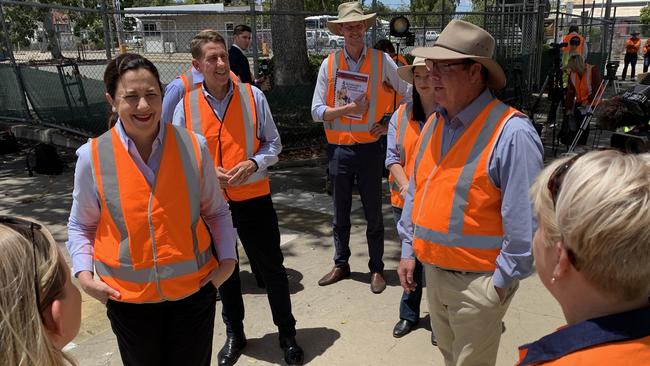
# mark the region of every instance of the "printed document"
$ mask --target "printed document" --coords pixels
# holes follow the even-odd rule
[[[369,77],[367,74],[360,73],[342,70],[338,70],[336,74],[335,93],[335,107],[340,107],[351,103],[366,94]],[[362,120],[362,115],[346,115],[349,119]]]

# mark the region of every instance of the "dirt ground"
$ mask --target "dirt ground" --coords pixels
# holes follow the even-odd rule
[[[363,213],[358,197],[353,204],[351,242],[352,256],[351,261],[352,277],[329,287],[318,287],[317,280],[332,267],[333,248],[331,234],[331,198],[324,193],[324,168],[320,166],[300,166],[273,170],[272,175],[273,195],[282,233],[282,247],[289,276],[293,311],[298,322],[297,340],[304,347],[306,363],[312,365],[394,365],[399,364],[422,365],[443,364],[441,353],[430,342],[430,330],[426,300],[422,303],[420,324],[412,333],[400,339],[392,338],[392,328],[397,321],[399,300],[402,292],[396,272],[400,249],[387,196],[383,207],[386,232],[385,254],[387,290],[377,295],[370,292]],[[73,183],[74,155],[68,150],[64,155],[68,163],[68,170],[60,176],[28,175],[24,168],[24,156],[20,154],[0,156],[0,214],[14,214],[34,217],[46,223],[63,248],[67,238],[66,225],[70,207]],[[517,358],[517,346],[537,339],[563,324],[563,316],[558,306],[534,274],[522,282],[505,318],[506,331],[503,335],[497,365],[513,365]],[[240,249],[242,268],[242,289],[246,306],[245,331],[249,342],[238,365],[263,365],[282,364],[282,356],[264,290],[257,288],[244,253]],[[81,332],[66,348],[82,365],[121,365],[118,349],[102,304],[84,294]],[[225,339],[224,325],[218,315],[214,328],[213,361],[216,365],[217,353]],[[217,302],[218,312],[222,306]]]

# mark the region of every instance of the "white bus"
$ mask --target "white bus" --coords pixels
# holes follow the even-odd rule
[[[329,20],[333,20],[338,18],[336,16],[326,15],[321,15],[319,16],[314,16],[306,17],[305,20],[305,27],[307,30],[314,29],[326,29],[327,27],[326,25]]]

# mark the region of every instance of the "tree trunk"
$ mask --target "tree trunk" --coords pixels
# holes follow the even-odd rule
[[[52,12],[48,10],[40,12],[42,15],[43,27],[47,36],[48,46],[54,59],[62,59],[63,57],[59,44],[52,17]]]
[[[303,15],[273,15],[271,18],[272,42],[274,66],[274,75],[275,85],[282,86],[308,85],[310,83],[309,76],[309,64],[307,54],[304,20]],[[294,0],[274,0],[272,6],[272,10],[291,11],[304,11],[304,1]]]

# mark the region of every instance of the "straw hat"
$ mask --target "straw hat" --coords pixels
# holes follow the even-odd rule
[[[413,85],[414,74],[413,76],[413,69],[418,66],[422,66],[426,67],[425,58],[417,57],[413,60],[413,64],[398,67],[397,72],[400,78]]]
[[[495,49],[495,40],[487,31],[473,24],[459,20],[453,20],[443,29],[433,47],[419,47],[414,49],[411,54],[418,57],[422,57],[426,59],[443,60],[464,59],[468,58],[482,64],[488,71],[488,77],[487,86],[491,89],[502,89],[506,84],[506,77],[502,68],[492,57]]]
[[[364,16],[361,4],[357,1],[341,3],[338,7],[338,17],[336,20],[328,21],[327,26],[332,33],[336,35],[343,36],[339,31],[337,24],[347,23],[360,21],[364,21],[367,29],[375,24],[376,13],[366,14]]]

